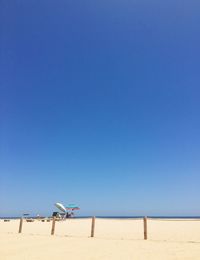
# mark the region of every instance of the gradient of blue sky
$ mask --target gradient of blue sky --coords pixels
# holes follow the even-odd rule
[[[0,72],[1,95],[0,126],[0,215],[20,215],[24,210],[36,214],[50,214],[54,209],[53,202],[76,203],[80,205],[82,215],[200,215],[199,201],[200,165],[200,77],[199,73],[200,63],[200,1],[120,0],[95,1],[69,0],[48,1],[18,0],[14,1],[2,0],[0,6],[1,41]]]

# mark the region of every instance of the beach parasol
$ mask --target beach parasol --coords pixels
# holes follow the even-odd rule
[[[72,210],[72,211],[81,209],[75,204],[68,204],[66,208],[68,210]]]

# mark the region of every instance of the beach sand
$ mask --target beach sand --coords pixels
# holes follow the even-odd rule
[[[34,222],[23,222],[22,234],[18,234],[19,220],[12,220],[9,222],[0,221],[0,259],[5,260],[18,260],[25,259],[29,260],[36,259],[56,259],[61,258],[78,260],[115,259],[158,260],[165,260],[178,259],[183,260],[188,259],[195,260],[200,259],[200,221],[184,220],[179,221],[175,220],[148,220],[148,240],[143,240],[143,220],[111,219],[96,219],[94,238],[90,238],[91,228],[91,219],[68,219],[65,221],[56,222],[55,231],[55,236],[50,236],[52,222],[43,222],[35,220]]]

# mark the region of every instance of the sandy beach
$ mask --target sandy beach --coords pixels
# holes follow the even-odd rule
[[[23,222],[22,234],[18,234],[19,220],[12,220],[8,222],[0,221],[0,259],[6,260],[31,259],[53,259],[57,258],[74,259],[139,259],[160,259],[188,259],[195,260],[200,259],[200,221],[186,220],[148,220],[148,240],[143,240],[143,220],[113,219],[96,219],[95,226],[94,238],[90,238],[91,230],[91,219],[67,219],[69,220],[56,222],[54,237],[50,235],[52,222],[43,222],[35,220],[34,222]]]

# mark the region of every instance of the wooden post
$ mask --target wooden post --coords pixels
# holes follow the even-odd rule
[[[23,222],[23,218],[20,219],[19,229],[18,233],[22,233],[22,228]]]
[[[91,237],[94,237],[95,221],[95,217],[92,217],[92,221],[91,230]]]
[[[56,217],[53,217],[52,224],[51,235],[54,235],[55,229],[55,225]]]
[[[147,240],[147,217],[145,217],[143,218],[144,226],[144,240]]]

